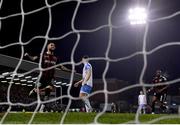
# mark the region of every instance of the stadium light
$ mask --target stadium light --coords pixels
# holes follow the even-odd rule
[[[30,86],[30,87],[34,85],[30,84],[29,84],[26,86]]]
[[[31,76],[26,76],[25,79],[29,79],[33,77]]]
[[[67,85],[67,83],[62,83],[62,85]]]
[[[57,88],[60,88],[62,86],[58,85],[53,85]]]
[[[18,75],[19,79],[20,78],[24,77],[24,75]]]
[[[28,80],[25,79],[23,79],[19,81],[23,82],[26,82]]]
[[[13,78],[12,77],[8,77],[5,79],[9,80]]]
[[[33,81],[27,81],[27,83],[33,83]]]
[[[59,85],[63,82],[59,81],[61,82],[57,82],[54,84]]]
[[[10,74],[9,72],[6,72],[1,74],[4,76],[6,76]]]
[[[69,87],[71,85],[69,84],[65,85]]]
[[[19,81],[21,79],[17,78],[14,78],[14,81]]]
[[[3,79],[5,77],[2,75],[0,75],[0,79]]]
[[[5,81],[0,81],[3,83],[7,83],[7,81],[3,80]]]
[[[12,82],[9,82],[9,84],[13,84],[15,82],[10,81]]]
[[[32,80],[37,80],[38,78],[39,77],[36,77],[32,78]]]
[[[145,8],[137,7],[135,8],[133,8],[129,9],[129,14],[128,18],[130,22],[131,25],[136,25],[145,24],[147,21],[147,13]]]
[[[19,85],[22,84],[18,82],[14,84]]]

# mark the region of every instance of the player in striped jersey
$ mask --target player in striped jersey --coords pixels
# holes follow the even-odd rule
[[[164,112],[167,108],[164,102],[166,100],[168,85],[158,85],[160,86],[155,86],[148,90],[148,92],[152,91],[153,89],[154,94],[153,92],[152,103],[152,107],[151,105],[152,109],[152,114],[154,114],[155,110],[155,104],[156,102],[160,102],[160,107]],[[167,81],[167,79],[164,75],[163,77],[161,70],[157,70],[156,73],[155,77],[153,79],[152,83],[155,84],[162,83]]]
[[[42,71],[42,74],[39,81],[35,86],[33,90],[30,91],[29,95],[33,95],[31,94],[36,93],[39,91],[40,92],[44,91],[45,92],[44,101],[48,100],[49,98],[50,93],[53,89],[53,86],[52,81],[54,78],[55,68],[51,68],[53,69],[50,69]],[[42,58],[42,62],[41,65],[43,69],[51,67],[56,65],[57,63],[58,65],[58,59],[54,54],[54,50],[55,52],[56,47],[54,43],[50,42],[47,46],[47,52],[43,54]],[[40,57],[36,56],[31,56],[27,53],[24,55],[28,57],[33,61],[34,61],[38,59]],[[67,71],[71,71],[65,67],[61,65],[61,69]],[[40,111],[42,112],[45,106],[43,105],[42,104]]]

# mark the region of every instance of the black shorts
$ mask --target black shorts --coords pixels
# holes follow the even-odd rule
[[[167,94],[168,93],[158,93],[154,92],[154,96],[157,97],[158,100],[162,102],[164,102],[166,100]]]
[[[48,86],[53,86],[52,81],[53,78],[48,77],[50,78],[42,76],[41,77],[38,84],[40,84],[37,86],[41,89],[42,89]]]

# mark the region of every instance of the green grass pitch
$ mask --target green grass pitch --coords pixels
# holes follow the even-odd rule
[[[108,124],[118,124],[125,123],[129,121],[131,121],[135,119],[135,114],[121,113],[105,113],[105,114],[101,116],[98,120],[99,123]],[[84,124],[91,123],[93,122],[96,115],[98,114],[94,113],[91,113],[72,112],[68,113],[65,119],[64,123],[71,124]],[[62,117],[63,113],[37,113],[32,123],[35,124],[59,124]],[[4,122],[4,124],[27,124],[30,119],[32,115],[32,113],[9,113],[6,118]],[[164,116],[170,116],[167,114],[153,114],[155,115],[149,114],[145,114],[147,115],[141,115],[140,117],[140,121],[141,123],[145,123],[148,121]],[[169,119],[167,119],[156,122],[156,124],[180,124],[180,116],[179,118]],[[0,119],[2,118],[4,114],[2,112],[0,115]]]

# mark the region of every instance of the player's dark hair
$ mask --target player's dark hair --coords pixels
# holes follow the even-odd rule
[[[56,44],[54,42],[50,41],[48,41],[47,45],[52,44],[50,43]]]
[[[156,73],[159,72],[157,73],[162,73],[162,72],[159,68],[157,71],[156,69]]]
[[[90,58],[89,57],[88,55],[85,55],[81,58],[86,59]]]

